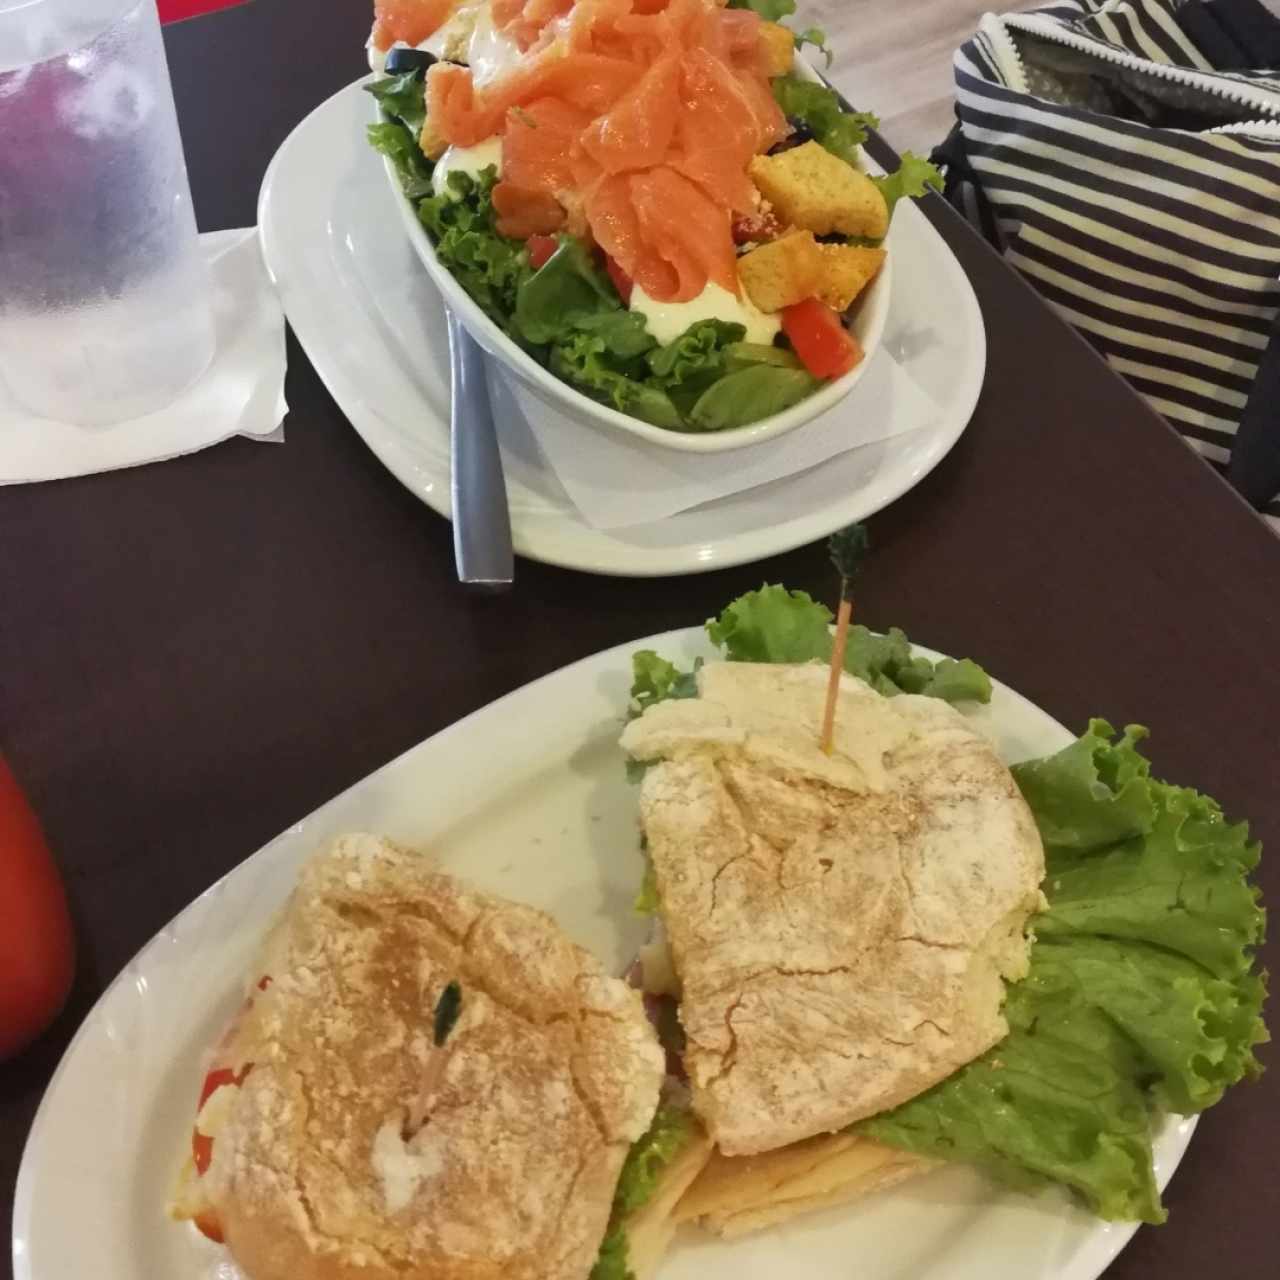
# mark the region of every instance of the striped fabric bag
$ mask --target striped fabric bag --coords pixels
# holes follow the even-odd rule
[[[958,125],[933,158],[947,171],[947,196],[1142,395],[1258,508],[1280,520],[1280,71],[1247,68],[1280,65],[1280,23],[1256,0],[1062,0],[1038,11],[985,17],[977,34],[955,56]]]

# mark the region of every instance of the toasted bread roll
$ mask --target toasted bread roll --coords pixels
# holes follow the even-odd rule
[[[654,1115],[664,1061],[637,994],[610,976],[541,912],[476,891],[430,869],[427,859],[370,836],[350,836],[306,866],[259,970],[268,974],[234,1038],[234,1056],[251,1064],[240,1085],[221,1089],[211,1159],[194,1199],[188,1176],[180,1208],[213,1214],[238,1265],[251,1280],[583,1280],[596,1260],[624,1157]]]

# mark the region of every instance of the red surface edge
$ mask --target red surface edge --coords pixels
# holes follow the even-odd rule
[[[248,2],[248,0],[156,0],[161,23],[168,24],[224,9],[234,7]]]

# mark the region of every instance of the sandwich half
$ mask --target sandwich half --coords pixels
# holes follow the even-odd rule
[[[267,940],[249,983],[250,999],[216,1051],[202,1093],[191,1153],[170,1210],[225,1244],[249,1280],[584,1280],[596,1264],[606,1232],[617,1227],[615,1204],[625,1160],[653,1121],[664,1076],[664,1058],[637,992],[610,975],[540,911],[479,892],[431,869],[428,860],[370,835],[345,836],[302,870],[296,890]]]
[[[855,1122],[908,1101],[983,1053],[1005,1036],[1004,983],[1026,975],[1029,917],[1042,905],[1043,851],[1032,815],[992,744],[954,708],[937,699],[908,695],[886,698],[850,675],[841,680],[833,751],[819,748],[826,667],[714,662],[700,668],[697,697],[659,702],[626,727],[621,743],[631,757],[648,765],[641,784],[640,808],[660,917],[670,946],[692,1105],[718,1151],[677,1216],[690,1216],[689,1205],[712,1205],[697,1216],[724,1227],[749,1196],[754,1209],[738,1222],[775,1220],[769,1205],[827,1203],[845,1188],[885,1185],[927,1165],[845,1134]]]

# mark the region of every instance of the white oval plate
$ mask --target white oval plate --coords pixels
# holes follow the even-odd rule
[[[560,670],[493,703],[407,752],[279,836],[202,895],[142,950],[104,994],[75,1037],[50,1084],[30,1133],[17,1184],[13,1228],[14,1280],[236,1280],[225,1251],[165,1217],[163,1207],[190,1131],[203,1054],[240,1001],[242,980],[269,919],[290,892],[299,865],[330,838],[350,830],[370,830],[431,850],[443,866],[483,887],[546,909],[581,943],[620,973],[647,931],[630,906],[641,876],[634,789],[627,784],[617,740],[627,707],[631,653],[646,646],[686,665],[696,656],[713,656],[701,629],[688,629],[617,647]],[[1101,1223],[1052,1190],[1031,1198],[996,1188],[968,1169],[944,1169],[847,1209],[821,1213],[774,1231],[729,1244],[686,1231],[660,1273],[663,1280],[1094,1280],[1131,1236],[1133,1225]],[[977,711],[1009,762],[1058,750],[1072,739],[1064,728],[1019,695],[997,683],[990,706]],[[1195,1121],[1167,1121],[1156,1143],[1158,1181],[1163,1188],[1184,1152]]]
[[[261,188],[258,219],[264,254],[290,322],[324,384],[371,450],[410,491],[446,518],[450,517],[449,374],[443,303],[409,243],[377,153],[364,142],[372,104],[358,84],[343,89],[297,126],[272,161]],[[525,424],[499,423],[516,552],[533,560],[600,573],[637,577],[693,573],[754,561],[806,544],[879,510],[919,482],[945,456],[963,431],[976,403],[985,373],[986,345],[981,313],[964,271],[917,207],[908,203],[895,213],[893,290],[883,344],[942,409],[933,426],[846,452],[817,468],[644,525],[607,532],[587,527],[548,468]]]

